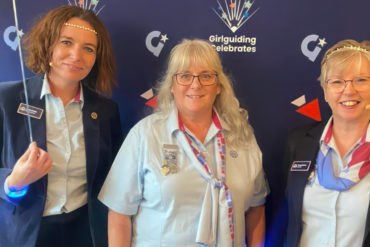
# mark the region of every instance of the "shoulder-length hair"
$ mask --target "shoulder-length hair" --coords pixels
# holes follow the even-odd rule
[[[319,79],[321,86],[325,89],[327,77],[328,72],[332,69],[340,71],[345,69],[351,63],[356,59],[360,62],[359,65],[361,65],[362,59],[366,59],[370,63],[370,45],[369,41],[364,41],[360,43],[354,40],[349,39],[340,41],[326,51],[323,58],[321,62],[321,73]]]
[[[83,83],[89,87],[94,89],[101,94],[110,95],[112,91],[113,86],[117,84],[115,79],[116,73],[116,66],[112,51],[110,38],[108,31],[104,25],[92,11],[75,6],[71,6],[62,6],[52,10],[34,24],[24,41],[24,45],[26,52],[26,65],[33,73],[47,73],[50,71],[50,67],[49,63],[52,57],[53,48],[55,44],[59,39],[61,30],[66,22],[72,18],[76,17],[89,23],[94,28],[97,33],[98,47],[97,45],[96,61],[92,69],[86,78],[83,79]]]
[[[209,68],[217,73],[217,82],[220,86],[221,92],[217,95],[214,103],[214,107],[222,119],[230,129],[230,133],[226,137],[231,145],[246,145],[253,131],[251,127],[248,123],[248,112],[245,110],[240,108],[239,102],[235,96],[231,82],[228,76],[224,73],[220,58],[218,54],[209,42],[199,39],[189,40],[185,39],[173,48],[170,54],[167,70],[161,81],[159,81],[157,86],[158,92],[157,107],[156,111],[163,113],[168,114],[174,106],[174,98],[171,92],[171,87],[174,82],[173,78],[176,73],[187,70],[192,65],[201,65]]]

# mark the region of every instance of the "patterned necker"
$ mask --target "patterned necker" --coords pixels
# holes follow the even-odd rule
[[[226,184],[226,173],[225,169],[226,165],[225,160],[225,152],[226,154],[225,145],[225,140],[223,135],[222,128],[221,124],[216,113],[213,111],[212,113],[213,121],[215,125],[219,130],[216,137],[216,141],[219,152],[221,163],[216,165],[220,166],[219,168],[221,171],[221,181],[216,177],[214,177],[210,169],[206,159],[204,156],[193,143],[192,139],[194,138],[186,132],[184,125],[181,119],[180,115],[178,115],[179,128],[181,132],[183,132],[194,154],[205,169],[211,178],[213,178],[217,181],[215,186],[219,188],[224,187],[226,195],[225,195],[228,207],[228,216],[230,235],[232,242],[232,246],[234,246],[234,223],[232,205],[232,201],[231,194],[227,185]]]
[[[359,145],[352,154],[351,161],[348,163],[347,168],[342,170],[338,176],[335,176],[333,171],[332,154],[333,150],[327,145],[332,137],[332,126],[330,126],[324,139],[324,142],[321,144],[317,159],[317,171],[318,179],[321,185],[326,188],[332,190],[343,191],[347,190],[360,181],[363,177],[369,173],[370,169],[370,143],[366,141],[366,132],[360,141]]]

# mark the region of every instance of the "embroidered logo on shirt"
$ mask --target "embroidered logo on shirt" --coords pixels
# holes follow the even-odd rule
[[[238,156],[238,155],[237,151],[233,150],[230,151],[230,156],[233,158],[237,158]]]
[[[290,171],[308,171],[311,164],[311,161],[293,161],[293,163],[292,163]]]
[[[41,119],[42,115],[44,110],[40,108],[29,105],[29,114],[27,112],[27,105],[21,102],[18,108],[17,113],[27,116],[28,115],[31,117],[38,119]]]

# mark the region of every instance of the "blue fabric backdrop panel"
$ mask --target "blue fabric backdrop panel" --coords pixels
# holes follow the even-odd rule
[[[370,39],[370,0],[325,0],[276,1],[256,0],[189,0],[185,1],[157,0],[122,1],[118,0],[99,0],[97,7],[100,11],[99,16],[106,25],[110,32],[117,62],[119,87],[114,90],[113,98],[120,106],[122,126],[126,132],[140,119],[151,112],[151,104],[156,93],[154,87],[165,71],[167,59],[171,49],[184,38],[199,38],[209,40],[220,53],[225,70],[232,78],[236,94],[242,106],[247,109],[259,144],[263,152],[264,166],[271,189],[267,204],[267,220],[268,228],[277,224],[276,213],[280,208],[280,200],[283,194],[282,165],[283,148],[287,132],[295,126],[318,120],[318,116],[325,120],[330,116],[330,111],[323,98],[322,90],[317,79],[320,72],[320,62],[326,50],[340,40],[349,38],[361,41]],[[0,81],[20,80],[21,76],[14,24],[13,10],[11,1],[0,1]],[[32,1],[18,0],[17,3],[20,28],[24,33],[28,32],[34,19],[38,16],[57,6],[68,4],[68,0],[36,0]],[[276,240],[276,236],[268,232],[268,240],[271,244]],[[32,76],[30,72],[26,69],[26,76]],[[305,114],[297,113],[298,109]],[[74,4],[74,0],[69,1]]]

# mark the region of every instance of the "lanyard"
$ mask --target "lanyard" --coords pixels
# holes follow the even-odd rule
[[[216,142],[218,149],[221,162],[217,162],[217,166],[220,166],[221,174],[221,181],[215,177],[214,177],[205,157],[203,155],[193,143],[193,138],[190,134],[186,132],[184,125],[181,119],[180,114],[178,116],[178,122],[180,131],[184,134],[194,154],[205,169],[209,176],[216,181],[215,186],[219,188],[224,187],[226,195],[225,195],[227,203],[228,209],[228,217],[230,234],[232,241],[232,246],[234,246],[234,220],[232,206],[232,199],[230,191],[226,183],[226,173],[225,152],[226,154],[225,145],[225,141],[224,136],[222,131],[223,129],[216,113],[213,110],[212,115],[213,121],[216,126],[219,130],[216,136]]]

